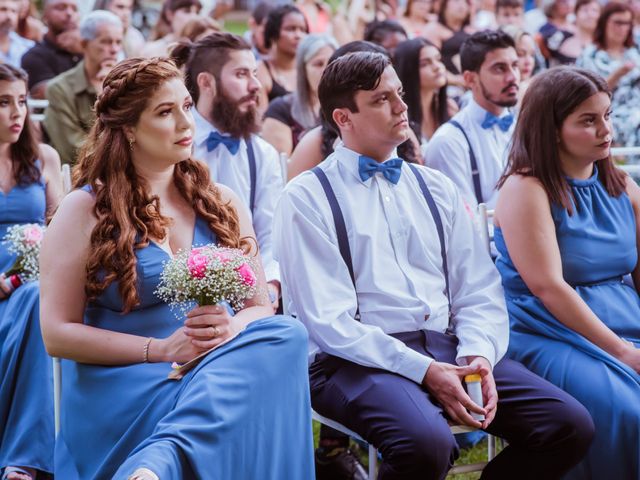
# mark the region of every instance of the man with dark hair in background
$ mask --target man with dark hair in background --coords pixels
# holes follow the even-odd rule
[[[479,203],[485,203],[494,208],[498,193],[495,186],[505,167],[508,153],[507,148],[514,129],[514,116],[508,109],[517,105],[520,76],[514,40],[505,32],[485,30],[474,34],[463,43],[460,53],[461,65],[465,83],[472,93],[472,100],[451,119],[437,130],[427,145],[425,156],[426,165],[442,172],[455,183],[467,204],[474,211]]]
[[[82,51],[78,23],[79,18],[77,0],[44,0],[42,18],[48,29],[42,41],[29,50],[22,58],[22,67],[29,75],[29,85],[30,95],[34,98],[44,98],[47,82],[58,75],[74,67],[82,58]]]

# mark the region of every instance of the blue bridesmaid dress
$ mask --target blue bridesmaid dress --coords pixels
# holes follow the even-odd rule
[[[501,229],[495,228],[495,243],[499,253],[497,266],[502,276],[511,326],[509,356],[523,363],[531,370],[571,394],[589,410],[597,428],[588,456],[564,478],[575,480],[603,479],[636,480],[640,478],[640,376],[633,370],[554,318],[537,297],[533,296],[518,273],[509,255]],[[595,165],[593,175],[587,180],[568,179],[575,201],[573,216],[556,204],[551,206],[562,263],[563,276],[603,323],[618,335],[640,346],[640,300],[636,290],[622,281],[623,276],[630,273],[637,264],[636,224],[632,205],[626,192],[617,197],[610,196],[599,180]]]
[[[10,466],[30,467],[45,472],[53,472],[54,427],[52,362],[45,350],[40,331],[39,312],[39,282],[30,282],[18,287],[8,299],[0,301],[0,412],[0,469]],[[7,193],[0,192],[0,240],[4,237],[10,227],[17,224],[36,223],[43,224],[46,208],[45,184],[41,180],[24,186],[17,185]],[[15,262],[15,254],[9,253],[5,244],[0,243],[0,273],[8,270]]]
[[[274,316],[254,321],[235,339],[211,353],[180,381],[167,379],[170,363],[142,363],[120,366],[89,365],[62,360],[62,396],[61,429],[56,442],[55,477],[66,480],[127,479],[136,469],[144,467],[153,471],[163,480],[254,480],[305,480],[314,478],[311,414],[307,368],[307,333],[303,326],[291,317]],[[103,329],[148,337],[167,338],[182,324],[166,304],[154,295],[163,266],[170,256],[153,242],[136,252],[140,305],[126,315],[121,314],[122,303],[115,284],[110,285],[101,296],[86,306],[84,323]],[[204,220],[197,218],[193,244],[198,245],[215,242],[215,237]]]

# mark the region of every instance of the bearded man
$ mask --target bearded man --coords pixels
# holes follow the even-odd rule
[[[250,212],[268,284],[269,293],[274,309],[278,309],[280,292],[279,268],[272,251],[272,220],[275,207],[283,186],[278,153],[271,145],[256,135],[260,128],[258,107],[260,84],[256,77],[257,63],[250,45],[239,36],[226,33],[214,33],[193,44],[182,44],[171,52],[177,63],[184,66],[187,86],[197,107],[193,111],[196,128],[194,139],[194,157],[207,163],[213,181],[227,186],[235,192]]]
[[[465,82],[472,93],[472,100],[447,123],[440,127],[429,141],[425,154],[426,165],[440,171],[449,177],[458,187],[466,204],[474,210],[478,203],[484,203],[494,209],[498,194],[496,185],[505,168],[509,145],[514,129],[514,114],[508,109],[517,105],[520,76],[517,56],[513,39],[503,32],[486,30],[474,34],[464,41],[460,51],[461,65]]]

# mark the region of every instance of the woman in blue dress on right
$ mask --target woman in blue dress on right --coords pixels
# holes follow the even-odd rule
[[[562,67],[547,71],[534,78],[524,98],[505,174],[499,183],[501,188],[495,214],[495,241],[499,254],[497,265],[502,276],[511,323],[510,356],[572,395],[590,411],[596,427],[596,434],[588,456],[565,477],[571,479],[640,479],[640,349],[640,301],[637,290],[622,281],[630,273],[636,285],[640,285],[640,269],[638,265],[640,202],[640,188],[623,172],[615,168],[610,156],[611,137],[610,104],[611,95],[605,81],[595,73],[572,67]]]

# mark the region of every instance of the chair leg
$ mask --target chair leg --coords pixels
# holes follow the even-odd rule
[[[488,460],[491,461],[496,455],[496,437],[492,435],[488,435]]]
[[[369,444],[368,453],[369,462],[368,475],[368,480],[376,480],[377,475],[377,471],[378,451],[373,445]]]

